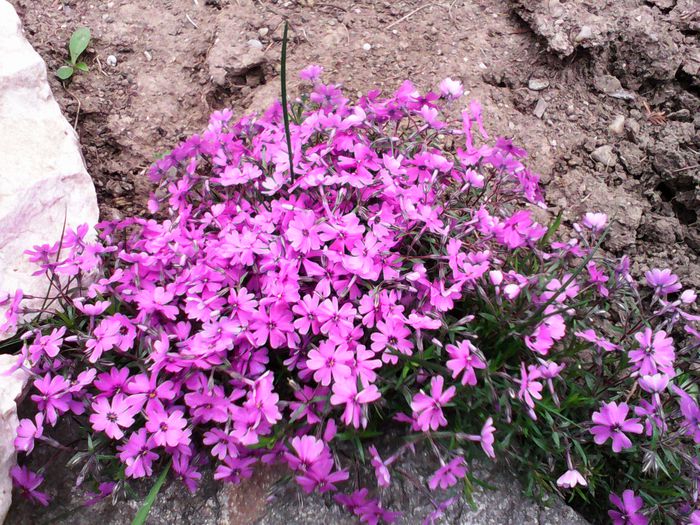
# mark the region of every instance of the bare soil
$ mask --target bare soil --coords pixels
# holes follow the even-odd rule
[[[700,7],[696,0],[569,0],[452,0],[443,2],[348,0],[111,0],[13,0],[30,40],[54,72],[67,57],[66,44],[74,28],[84,24],[92,30],[93,40],[87,56],[90,70],[65,86],[52,77],[52,87],[68,118],[76,122],[88,168],[97,186],[103,220],[143,212],[150,186],[143,173],[153,159],[187,136],[202,129],[211,110],[231,106],[239,115],[262,109],[278,95],[282,20],[289,19],[292,30],[288,64],[293,73],[312,62],[325,66],[327,79],[340,82],[354,95],[376,88],[392,90],[408,77],[424,90],[434,86],[447,75],[461,79],[470,93],[485,105],[490,133],[511,136],[530,152],[532,166],[542,173],[553,213],[563,209],[567,221],[587,210],[605,211],[619,222],[605,248],[633,255],[639,272],[656,263],[676,267],[688,285],[700,286],[700,229],[697,216],[700,209],[700,37]],[[118,63],[108,66],[110,54]]]

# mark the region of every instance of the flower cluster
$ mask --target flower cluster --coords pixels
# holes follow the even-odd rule
[[[608,224],[604,213],[588,213],[569,240],[555,239],[555,229],[536,222],[534,209],[544,207],[537,176],[522,163],[526,153],[502,137],[489,144],[479,104],[473,101],[454,122],[455,102],[464,93],[460,82],[446,78],[437,92],[422,94],[408,81],[388,98],[373,90],[352,105],[338,85],[321,83],[316,65],[301,72],[313,87],[289,108],[294,122],[286,131],[279,102],[260,117],[248,116],[234,123],[231,111],[214,112],[206,131],[183,142],[151,168],[150,177],[158,187],[148,203],[155,219],[133,218],[99,225],[99,239],[91,241],[86,227],[66,232],[61,244],[38,246],[28,253],[57,292],[48,307],[62,306],[59,317],[35,319],[22,333],[21,365],[31,372],[35,414],[21,422],[15,447],[29,455],[38,442],[58,447],[50,432],[63,421],[78,422],[90,438],[79,447],[72,464],[82,464],[81,482],[94,482],[91,504],[135,479],[153,476],[168,463],[189,489],[195,490],[204,464],[212,463],[215,479],[237,483],[251,475],[258,464],[284,464],[304,492],[334,493],[334,500],[366,523],[393,522],[398,514],[382,507],[382,492],[401,471],[393,466],[420,442],[428,443],[441,466],[426,482],[426,490],[447,489],[470,475],[468,462],[480,455],[520,459],[534,495],[566,490],[572,502],[590,513],[601,511],[586,490],[624,491],[622,498],[611,495],[613,521],[639,523],[668,516],[687,521],[697,514],[698,445],[700,437],[696,358],[699,338],[690,309],[696,298],[670,271],[652,270],[643,287],[629,275],[629,260],[611,261],[596,252]],[[360,446],[378,489],[354,487],[348,480],[353,463],[337,453],[350,442]],[[407,441],[386,460],[363,439],[387,427],[406,434]],[[19,466],[12,474],[18,487],[39,503],[47,504],[40,474]],[[24,300],[20,292],[0,298],[7,311],[2,329],[16,323]],[[671,497],[660,476],[666,475],[678,492]],[[452,501],[435,502],[434,520]],[[643,490],[649,510],[629,487]]]

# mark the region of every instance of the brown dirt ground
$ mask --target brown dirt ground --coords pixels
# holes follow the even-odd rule
[[[697,212],[700,207],[700,147],[699,126],[700,9],[694,0],[628,0],[591,2],[547,0],[452,0],[443,2],[348,0],[125,0],[99,1],[69,0],[13,0],[30,40],[54,72],[67,57],[66,44],[74,28],[85,24],[94,35],[87,57],[91,72],[80,75],[67,87],[52,77],[52,87],[69,120],[76,122],[88,168],[96,183],[103,219],[143,212],[149,187],[143,172],[155,156],[204,126],[211,110],[231,106],[239,114],[264,108],[277,94],[282,19],[289,18],[292,30],[289,63],[292,74],[311,62],[325,66],[327,79],[343,83],[352,95],[374,88],[394,89],[407,77],[426,90],[446,76],[461,78],[471,97],[479,98],[485,107],[490,132],[513,137],[530,152],[532,166],[542,173],[553,212],[563,209],[569,221],[588,209],[606,212],[620,221],[605,248],[634,255],[640,272],[652,264],[669,264],[678,269],[687,284],[700,286],[700,235]],[[591,153],[604,144],[612,147],[612,166],[593,160]],[[634,101],[609,96],[618,84],[615,75]],[[609,127],[617,115],[627,119],[623,129],[614,134]],[[539,92],[528,87],[531,78],[549,86]],[[591,29],[588,40],[576,37],[585,25]],[[534,113],[538,103],[546,109],[540,119]],[[109,54],[117,58],[116,66],[107,65]]]

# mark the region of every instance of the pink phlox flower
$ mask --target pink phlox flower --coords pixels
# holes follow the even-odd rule
[[[66,327],[64,326],[60,328],[53,329],[51,333],[47,335],[42,335],[38,333],[34,340],[33,344],[29,346],[28,351],[33,361],[36,362],[44,355],[50,358],[55,358],[58,354],[63,343],[63,338],[66,332]]]
[[[642,375],[649,375],[661,372],[671,377],[675,376],[674,364],[675,358],[675,353],[673,341],[664,330],[654,331],[647,327],[641,332],[635,333],[635,338],[639,344],[639,349],[633,350],[628,353],[630,361],[634,364],[635,369]]]
[[[354,321],[357,311],[355,307],[349,302],[344,302],[341,307],[336,296],[323,301],[319,306],[317,315],[319,323],[321,324],[320,329],[321,333],[345,338],[352,332],[354,325]]]
[[[64,377],[57,375],[52,377],[51,374],[47,374],[42,378],[36,379],[33,384],[40,394],[34,394],[30,397],[36,404],[38,409],[44,413],[45,420],[53,426],[57,423],[58,416],[68,411],[73,398],[69,392],[70,383]]]
[[[173,320],[177,317],[179,310],[177,306],[170,304],[175,298],[174,294],[163,287],[159,286],[151,289],[145,289],[141,290],[135,294],[134,299],[139,307],[139,314],[137,319],[142,320],[148,315],[159,314],[168,319]]]
[[[154,442],[157,446],[172,447],[176,447],[181,444],[186,445],[190,443],[190,437],[191,431],[186,428],[188,423],[181,410],[175,409],[168,411],[159,407],[154,407],[152,411],[146,412],[146,423],[145,428],[150,434]]]
[[[335,466],[332,458],[327,457],[318,460],[308,469],[295,477],[296,481],[308,495],[316,489],[321,493],[337,491],[336,483],[349,479],[349,474],[347,470],[338,470],[334,471]]]
[[[585,329],[587,330],[575,332],[574,335],[584,340],[594,344],[598,349],[609,352],[621,349],[619,346],[596,334],[595,330],[591,329]]]
[[[479,351],[470,341],[465,339],[455,345],[450,344],[445,347],[450,359],[446,362],[447,368],[451,370],[453,379],[457,378],[462,373],[461,385],[468,385],[473,386],[477,384],[476,369],[485,369],[486,365],[479,356]]]
[[[331,457],[329,452],[323,441],[309,435],[292,437],[291,444],[292,452],[285,452],[285,458],[290,469],[297,472],[306,472],[321,460],[325,460]]]
[[[495,439],[494,435],[496,430],[493,424],[493,418],[489,417],[485,422],[480,433],[480,443],[484,451],[489,458],[495,459],[495,454],[494,445]]]
[[[647,525],[650,521],[641,511],[643,507],[643,501],[641,497],[635,495],[632,490],[626,489],[620,498],[617,494],[611,493],[609,497],[611,502],[618,509],[608,511],[608,514],[614,525]]]
[[[318,310],[321,297],[315,293],[305,295],[300,301],[295,304],[292,308],[293,313],[299,316],[294,322],[294,328],[302,335],[306,335],[310,331],[315,335],[320,334],[320,324],[318,320]]]
[[[119,322],[112,318],[105,318],[95,328],[92,335],[93,337],[86,342],[86,351],[88,354],[88,361],[95,364],[101,357],[103,353],[113,349],[116,345],[120,343],[121,337],[120,332],[121,326]]]
[[[612,439],[612,448],[614,452],[618,453],[622,450],[632,447],[632,442],[625,433],[641,434],[643,431],[643,427],[640,423],[638,418],[626,419],[630,408],[626,403],[619,403],[611,402],[602,404],[601,410],[593,413],[592,420],[595,424],[590,430],[594,437],[596,444],[601,445],[605,443],[608,439]]]
[[[92,413],[89,418],[92,428],[97,431],[102,431],[109,437],[113,439],[120,439],[125,435],[122,429],[131,427],[135,421],[134,417],[139,410],[138,405],[134,405],[133,401],[122,394],[118,394],[113,397],[111,401],[106,397],[100,397],[95,399],[91,406]]]
[[[595,233],[599,233],[604,230],[606,226],[608,221],[608,217],[605,213],[601,213],[587,212],[582,219],[582,225],[589,229]]]
[[[130,434],[128,440],[122,445],[118,446],[120,460],[126,465],[125,472],[126,476],[136,479],[144,477],[150,477],[153,472],[152,466],[154,461],[158,459],[158,454],[153,451],[156,445],[152,437],[149,436],[145,428],[142,428]]]
[[[406,355],[412,355],[413,343],[408,339],[412,333],[405,325],[402,319],[397,316],[395,316],[376,323],[377,330],[370,335],[372,342],[371,348],[375,353],[383,352],[382,357],[382,361],[394,364],[398,361],[397,357],[391,354],[397,352]]]
[[[376,380],[377,376],[376,370],[382,368],[382,361],[379,359],[375,359],[376,355],[372,350],[366,348],[364,345],[359,344],[355,346],[354,355],[354,360],[349,367],[353,378],[359,378],[362,384],[366,386]]]
[[[333,384],[333,393],[330,399],[332,405],[345,405],[343,416],[343,421],[347,426],[351,425],[356,428],[366,428],[368,421],[364,407],[380,398],[381,395],[375,384],[365,385],[362,390],[358,390],[357,383],[353,380],[346,380],[341,382],[337,382]]]
[[[353,354],[348,348],[346,344],[337,344],[331,341],[322,341],[317,349],[313,349],[309,352],[306,364],[309,369],[314,371],[314,379],[320,384],[326,386],[331,385],[331,378],[335,383],[350,377],[351,373],[351,369],[349,365],[352,364]]]
[[[586,487],[587,483],[585,479],[578,470],[574,469],[569,469],[563,474],[558,478],[556,482],[559,487],[571,489],[579,485]]]
[[[35,415],[34,420],[26,418],[21,420],[20,421],[16,431],[16,437],[14,441],[15,450],[30,454],[34,448],[34,441],[43,435],[43,428],[44,416],[41,412]]]
[[[182,482],[191,494],[195,494],[199,483],[202,477],[202,473],[197,470],[200,457],[198,456],[194,457],[191,449],[187,448],[182,451],[178,450],[173,455],[173,471]]]
[[[323,67],[315,64],[311,64],[303,69],[299,72],[299,76],[302,80],[306,80],[310,82],[314,83],[318,81],[324,69]]]
[[[655,268],[645,273],[646,281],[649,286],[653,288],[656,295],[663,296],[680,291],[683,288],[676,275],[672,273],[670,269],[659,269]]]
[[[561,279],[555,278],[549,281],[546,286],[546,290],[541,297],[543,302],[553,300],[557,303],[564,304],[567,300],[575,298],[578,295],[580,288],[575,279],[571,280],[571,274],[565,274]],[[563,291],[558,291],[563,287],[564,287]],[[565,283],[569,283],[565,287],[564,286]]]
[[[44,477],[30,470],[25,466],[16,465],[11,468],[10,472],[14,486],[19,489],[23,496],[27,497],[31,501],[38,503],[43,506],[48,506],[50,499],[48,495],[36,489],[44,482]]]
[[[237,445],[238,441],[231,433],[215,427],[204,433],[203,440],[204,444],[212,447],[211,452],[212,455],[222,461],[226,457],[238,457],[240,453]]]
[[[456,99],[462,96],[464,92],[464,90],[461,82],[457,80],[453,80],[449,76],[440,82],[439,87],[441,94],[445,97],[449,99]]]
[[[443,390],[444,386],[444,378],[440,375],[432,377],[430,385],[430,395],[425,394],[423,390],[414,396],[411,405],[417,424],[422,431],[435,430],[448,423],[443,413],[442,409],[454,396],[457,389],[453,386]]]
[[[429,488],[434,491],[438,486],[444,490],[456,484],[458,480],[464,478],[468,471],[467,466],[463,457],[459,456],[449,461],[449,462],[438,469],[430,478],[428,484]]]
[[[517,381],[520,385],[518,394],[518,398],[525,403],[530,410],[530,415],[533,419],[537,419],[534,413],[535,400],[541,400],[543,385],[539,380],[542,378],[542,374],[538,367],[531,365],[526,366],[525,363],[521,363],[521,378]]]
[[[177,395],[179,390],[172,381],[168,380],[158,383],[158,375],[154,373],[147,374],[143,373],[130,377],[124,388],[126,393],[131,395],[132,399],[141,401],[146,407],[147,411],[153,410],[156,406],[163,408],[165,402],[174,400]]]
[[[374,469],[378,486],[386,488],[390,485],[391,480],[391,476],[388,468],[388,464],[383,461],[374,445],[373,445],[368,448],[370,454],[371,464]]]
[[[79,311],[88,316],[92,317],[96,317],[104,313],[111,304],[111,302],[107,300],[103,301],[99,301],[93,304],[84,304],[82,299],[74,299],[73,304]]]
[[[233,457],[225,457],[222,464],[218,465],[215,470],[214,475],[214,480],[223,480],[234,484],[238,484],[245,479],[249,479],[253,474],[253,467],[257,462],[256,458],[249,457],[245,458],[241,457],[231,458]]]
[[[131,378],[129,374],[129,369],[125,367],[123,368],[111,367],[109,373],[105,372],[99,374],[93,382],[94,387],[100,391],[99,397],[110,397],[115,394],[128,392],[127,387]]]
[[[228,421],[231,404],[230,400],[225,396],[224,390],[221,386],[215,385],[211,391],[191,392],[184,395],[185,403],[193,417],[192,421],[194,424],[207,423],[212,421],[220,423],[224,423]]]

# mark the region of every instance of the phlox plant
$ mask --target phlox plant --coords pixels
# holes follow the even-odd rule
[[[189,138],[152,166],[149,176],[157,187],[148,204],[154,218],[132,218],[99,224],[97,240],[90,240],[87,226],[67,231],[59,244],[36,246],[27,253],[53,285],[43,308],[27,308],[21,292],[4,295],[6,329],[23,313],[56,312],[20,326],[20,366],[30,372],[32,413],[20,422],[16,445],[22,465],[12,472],[18,490],[43,505],[49,498],[41,489],[42,473],[29,470],[27,457],[38,446],[59,446],[54,428],[63,424],[79,428],[80,439],[69,462],[80,484],[94,491],[88,502],[121,497],[132,480],[157,476],[167,468],[194,492],[206,463],[218,480],[239,484],[263,464],[281,464],[304,492],[326,494],[365,523],[395,522],[400,514],[382,504],[386,488],[403,475],[400,463],[415,451],[433,456],[436,470],[422,482],[436,508],[426,521],[436,520],[450,503],[439,494],[460,482],[469,497],[474,460],[500,460],[522,475],[526,492],[543,501],[556,492],[596,523],[698,523],[700,412],[698,404],[698,317],[692,314],[696,297],[670,270],[651,269],[641,281],[632,277],[628,257],[617,259],[600,252],[610,222],[603,213],[590,213],[561,233],[559,217],[546,226],[537,222],[535,210],[545,208],[537,176],[524,165],[526,153],[506,138],[489,139],[477,101],[459,113],[462,84],[448,78],[423,95],[407,80],[389,97],[373,90],[352,104],[338,85],[321,82],[321,67],[311,65],[300,73],[310,86],[289,107],[289,152],[281,103],[275,103],[262,115],[233,120],[231,110],[214,112],[205,131]],[[390,444],[372,439],[388,431],[398,438]]]

